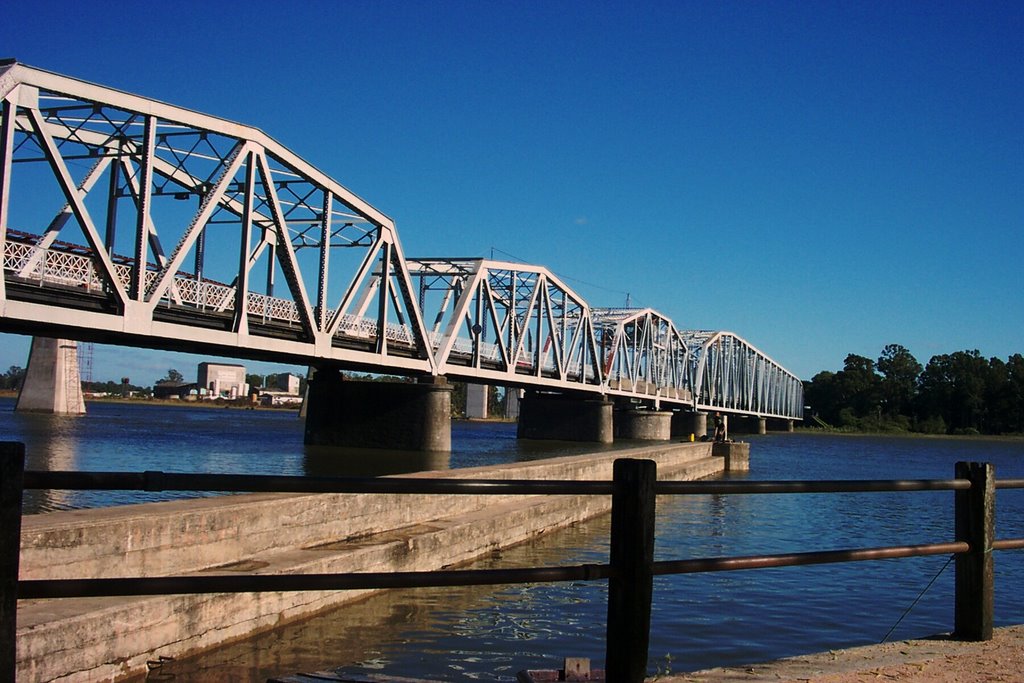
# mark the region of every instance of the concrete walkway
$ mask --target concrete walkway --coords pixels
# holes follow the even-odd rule
[[[728,683],[758,681],[808,681],[816,683],[846,683],[874,681],[921,681],[949,683],[978,682],[1015,682],[1024,680],[1024,625],[996,629],[992,640],[985,642],[964,642],[941,636],[925,639],[902,641],[796,657],[742,667],[727,667],[676,675],[666,675],[649,679],[658,683]]]

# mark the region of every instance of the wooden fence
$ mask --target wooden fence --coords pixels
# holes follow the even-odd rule
[[[460,479],[351,478],[140,472],[110,472],[24,471],[25,451],[21,443],[0,442],[0,680],[15,680],[17,599],[322,590],[371,589],[608,580],[605,676],[608,681],[640,683],[646,676],[653,581],[655,575],[724,571],[952,554],[956,556],[954,636],[967,640],[990,640],[993,626],[993,550],[1024,549],[1024,539],[996,540],[994,524],[996,488],[1024,488],[1024,478],[996,481],[992,464],[957,463],[953,480],[734,481],[658,482],[653,460],[620,459],[614,462],[613,481],[466,480]],[[537,568],[379,573],[216,576],[38,580],[18,580],[22,499],[24,489],[259,492],[453,494],[480,495],[612,495],[612,513],[609,563]],[[908,492],[954,490],[955,540],[921,545],[862,548],[770,555],[654,561],[656,495],[847,493],[852,492]]]

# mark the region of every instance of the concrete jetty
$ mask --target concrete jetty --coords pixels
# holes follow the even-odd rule
[[[89,578],[207,574],[223,575],[434,570],[463,564],[491,552],[609,511],[609,496],[505,496],[334,494],[248,494],[32,515],[22,521],[21,579]],[[145,672],[147,660],[184,656],[251,635],[367,595],[367,590],[245,594],[172,595],[155,597],[40,600],[19,601],[17,643],[19,680],[110,681]],[[611,479],[613,460],[623,457],[654,459],[661,480],[693,480],[717,474],[727,468],[720,444],[687,442],[663,444],[514,464],[402,475],[414,478]],[[734,468],[745,466],[746,458],[731,458]]]

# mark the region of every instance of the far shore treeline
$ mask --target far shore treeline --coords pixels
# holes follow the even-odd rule
[[[936,355],[923,367],[907,349],[897,343],[885,346],[877,360],[854,354],[847,355],[842,371],[822,371],[805,383],[805,425],[853,431],[892,432],[914,432],[932,434],[1024,434],[1024,356],[1015,353],[1005,361],[995,357],[986,359],[976,350]]]

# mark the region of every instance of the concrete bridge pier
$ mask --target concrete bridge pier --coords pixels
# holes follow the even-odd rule
[[[671,424],[671,436],[687,439],[693,434],[695,440],[699,440],[708,435],[708,418],[707,413],[696,411],[685,411],[681,410],[673,413]]]
[[[765,435],[767,432],[767,421],[765,417],[751,416],[734,416],[731,422],[732,430],[736,433]]]
[[[586,398],[570,395],[527,390],[520,401],[517,437],[523,439],[557,440],[613,443],[613,403],[607,400]]]
[[[443,377],[425,379],[417,383],[349,381],[335,368],[319,368],[308,384],[304,442],[309,445],[319,445],[416,451],[451,451],[451,387]]]
[[[794,432],[794,420],[781,418],[772,418],[767,420],[767,429],[770,431],[775,431],[791,433]]]
[[[672,413],[667,411],[650,410],[629,408],[614,411],[614,423],[613,428],[614,438],[619,439],[660,441],[667,441],[671,439]]]
[[[489,391],[492,389],[487,385],[472,383],[466,383],[466,403],[465,416],[470,419],[487,419],[489,416],[488,405],[489,407]]]
[[[79,371],[77,342],[71,340],[34,337],[32,343],[26,372],[16,405],[16,411],[71,415],[80,415],[86,412]]]

